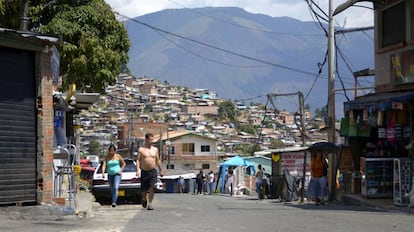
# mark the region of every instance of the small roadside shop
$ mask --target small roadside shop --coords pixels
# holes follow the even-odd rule
[[[259,155],[271,157],[272,161],[271,180],[271,196],[274,198],[281,198],[283,195],[283,171],[286,170],[296,179],[301,179],[300,189],[305,189],[310,181],[310,173],[309,169],[310,159],[311,155],[306,155],[308,147],[286,147],[288,148],[271,149],[264,151],[255,152],[254,155]],[[301,194],[301,200],[303,200],[303,194]]]
[[[361,196],[368,198],[387,198],[394,199],[394,203],[404,205],[406,201],[403,196],[405,192],[409,192],[412,178],[412,165],[414,157],[413,139],[414,107],[414,92],[410,91],[404,92],[392,92],[362,96],[352,101],[344,102],[344,117],[341,122],[341,135],[347,139],[347,143],[352,153],[352,157],[355,171],[360,172],[361,178]]]

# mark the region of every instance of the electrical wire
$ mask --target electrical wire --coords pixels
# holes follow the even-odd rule
[[[269,95],[268,97],[265,105],[264,112],[265,112],[263,116],[262,120],[260,124],[260,129],[258,133],[258,138],[252,150],[252,153],[254,153],[262,139],[262,133],[264,125],[265,119],[266,121],[267,113],[266,115],[267,109],[267,107],[269,103],[270,99]]]
[[[311,12],[313,17],[312,18],[316,19],[317,22],[316,22],[320,29],[324,31],[325,36],[328,37],[328,33],[327,31],[320,20],[320,18],[325,19],[323,20],[327,21],[327,19],[322,17],[314,10],[313,5],[314,5],[326,16],[324,17],[328,17],[328,15],[312,0],[305,0],[305,1],[308,5],[308,7]],[[324,59],[321,64],[320,62],[317,64],[319,69],[317,74],[311,86],[307,92],[304,98],[305,103],[306,101],[310,95],[314,88],[321,75],[323,68],[327,61],[328,53],[328,48],[325,53]]]
[[[317,74],[307,71],[294,68],[288,66],[275,63],[256,58],[238,53],[227,49],[222,48],[203,42],[180,35],[167,31],[143,22],[136,19],[130,18],[129,17],[124,15],[117,12],[114,12],[117,14],[132,21],[152,29],[152,30],[167,34],[188,41],[207,47],[223,52],[239,57],[265,64],[276,67],[303,74],[311,76],[316,76]]]
[[[259,95],[259,96],[248,98],[240,99],[236,99],[233,101],[238,102],[249,101],[261,98],[267,96],[265,95]]]
[[[318,63],[318,67],[319,69],[318,73],[314,73],[271,62],[259,59],[249,56],[245,55],[226,49],[215,46],[176,34],[159,28],[124,15],[117,12],[113,12],[116,14],[131,21],[138,23],[155,31],[162,37],[171,43],[182,49],[187,52],[192,54],[198,57],[218,64],[236,67],[247,68],[252,68],[271,66],[277,67],[291,71],[301,73],[306,75],[315,76],[315,78],[311,86],[306,95],[305,99],[307,99],[316,84],[317,80],[321,78],[327,78],[327,75],[320,75],[322,71],[323,66],[325,65],[327,56],[325,55],[323,63]],[[216,61],[210,58],[203,56],[184,47],[163,35],[166,34],[172,36],[208,47],[217,50],[250,60],[261,63],[266,65],[259,66],[247,65],[237,65],[221,62]],[[320,19],[327,21],[326,16],[328,15],[312,0],[305,0],[308,4],[310,10],[314,15],[318,25],[324,32],[327,37],[328,33],[322,23]],[[204,15],[213,19],[228,23],[236,26],[240,26],[245,27],[251,29],[256,29],[237,24],[231,23],[215,17]],[[313,6],[316,6],[324,15],[319,14],[314,10]],[[264,96],[258,96],[253,98],[241,99],[242,100],[251,100],[259,98]],[[341,77],[340,79],[343,89],[345,89],[344,84]],[[200,12],[193,10],[195,12],[201,14]],[[346,61],[344,62],[349,65]],[[174,2],[170,1],[176,4],[178,4]]]
[[[330,21],[329,20],[329,15],[320,8],[318,4],[317,4],[312,0],[310,0],[310,3],[309,0],[305,0],[306,3],[307,1],[308,6],[309,6],[316,17],[322,19],[326,22]],[[325,16],[322,16],[316,12],[312,6],[313,5],[317,7],[317,9]]]
[[[234,26],[251,30],[268,33],[273,33],[283,35],[305,36],[322,36],[319,34],[303,34],[293,33],[281,32],[269,30],[262,29],[248,26],[235,23],[216,17],[206,14],[203,13],[193,8],[189,8],[183,5],[171,0],[167,0],[170,2],[185,9],[189,10],[199,15],[221,22]]]
[[[330,17],[312,0],[305,0],[306,4],[307,3],[310,10],[319,24],[321,29],[325,32],[326,36],[328,36],[328,34],[327,30],[323,26],[320,20],[321,19],[327,21],[326,17]],[[344,81],[340,74],[338,70],[339,70],[338,60],[337,59],[335,64],[336,66],[336,73],[341,84],[344,94],[348,101],[349,101],[349,97],[347,96]],[[338,45],[336,38],[335,41],[336,53],[339,54],[353,75],[351,66],[350,68],[350,63],[345,57]],[[316,82],[319,78],[320,77],[316,77],[311,87],[306,95],[305,100],[307,99],[307,98],[310,94]],[[326,64],[327,54],[325,54],[325,58],[323,62],[322,63],[318,63],[319,68],[319,74],[321,71],[323,66]],[[316,7],[325,17],[323,17],[315,11],[315,10],[313,6],[317,6]]]
[[[171,43],[189,53],[198,57],[202,59],[204,59],[217,64],[235,67],[242,68],[258,68],[269,67],[269,65],[236,65],[228,63],[220,62],[215,60],[201,55],[188,49],[165,36],[161,33],[157,31],[155,32],[159,34],[159,35]]]

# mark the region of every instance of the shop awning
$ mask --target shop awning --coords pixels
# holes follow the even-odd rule
[[[362,96],[352,101],[344,102],[344,111],[345,113],[351,110],[360,110],[367,109],[371,111],[378,110],[383,110],[393,109],[393,103],[405,103],[410,101],[414,101],[414,94],[413,90],[408,92],[394,92],[378,94],[374,94]]]

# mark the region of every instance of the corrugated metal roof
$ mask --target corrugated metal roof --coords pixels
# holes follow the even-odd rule
[[[28,31],[22,31],[6,28],[0,28],[0,33],[4,33],[13,34],[20,36],[24,38],[29,38],[37,40],[46,41],[50,43],[58,43],[60,42],[60,38],[54,36],[37,33]]]

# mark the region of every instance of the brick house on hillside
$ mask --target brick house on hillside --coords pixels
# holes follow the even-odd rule
[[[163,145],[160,153],[166,168],[169,162],[169,169],[174,169],[192,171],[198,170],[200,169],[217,171],[218,169],[217,140],[212,138],[207,137],[188,131],[174,131],[167,134],[163,132],[161,139]],[[159,134],[158,136],[154,136],[156,140],[160,139]]]
[[[193,116],[216,115],[218,115],[218,106],[214,105],[204,105],[202,106],[193,104],[191,105],[183,105],[181,108],[182,112]]]

